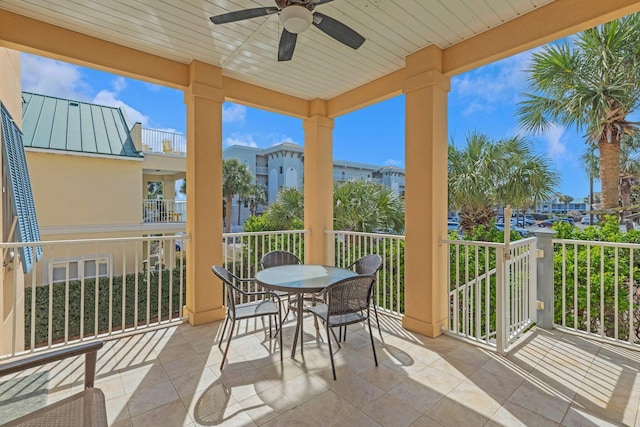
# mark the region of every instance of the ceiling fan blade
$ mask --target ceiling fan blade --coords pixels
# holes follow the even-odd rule
[[[315,6],[321,5],[327,3],[334,1],[332,0],[316,0],[314,4],[315,4]]]
[[[254,8],[231,12],[213,16],[209,19],[215,24],[223,24],[258,17],[273,14],[279,12],[279,9],[276,7],[263,7],[259,8]]]
[[[313,24],[322,31],[336,40],[354,49],[358,49],[364,42],[365,38],[354,30],[333,18],[318,12],[313,13]]]
[[[297,39],[297,34],[289,32],[284,28],[279,42],[278,57],[278,61],[288,61],[292,58],[294,51]]]

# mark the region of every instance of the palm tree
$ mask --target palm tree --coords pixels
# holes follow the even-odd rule
[[[297,189],[290,187],[283,187],[279,191],[275,202],[270,204],[264,215],[271,226],[274,230],[304,229],[304,203],[303,192]]]
[[[598,157],[595,152],[598,147],[591,145],[580,158],[584,167],[585,172],[589,175],[589,197],[585,201],[589,207],[589,225],[593,225],[593,206],[595,202],[594,197],[594,190],[593,188],[595,180],[599,179],[599,166]]]
[[[249,204],[250,213],[254,216],[257,214],[257,210],[258,206],[266,204],[266,192],[264,186],[256,183],[249,186],[247,191],[243,197],[243,201]]]
[[[558,173],[552,170],[549,161],[536,155],[531,144],[522,138],[518,137],[494,141],[482,134],[473,134],[467,137],[467,146],[458,150],[453,143],[449,147],[449,207],[459,211],[460,225],[464,232],[468,233],[478,225],[489,226],[495,215],[493,207],[505,203],[510,203],[517,207],[526,207],[539,200],[549,197],[553,188],[558,184]]]
[[[404,228],[404,204],[401,198],[391,190],[374,182],[357,180],[343,182],[335,184],[333,190],[334,212],[334,229],[363,232],[373,232],[383,230],[390,232],[401,232]],[[278,194],[276,201],[270,205],[264,215],[273,230],[303,229],[304,204],[302,191],[292,188],[282,188]]]
[[[552,189],[559,184],[559,174],[554,171],[549,159],[536,154],[533,145],[523,137],[515,137],[501,141],[501,150],[510,153],[505,157],[506,165],[506,171],[498,189],[498,196],[501,201],[514,207],[524,210],[535,205],[542,200],[548,199],[552,193]]]
[[[565,213],[568,213],[569,211],[568,207],[569,203],[573,200],[573,197],[569,195],[560,195],[562,196],[558,197],[559,202],[564,204],[565,206]]]
[[[640,15],[634,14],[578,34],[573,45],[566,41],[545,46],[540,52],[534,54],[531,68],[527,71],[531,94],[525,94],[526,99],[520,103],[517,114],[524,129],[533,132],[541,132],[556,124],[572,126],[587,133],[587,144],[598,146],[600,157],[600,177],[602,184],[602,203],[604,208],[614,208],[618,206],[618,190],[620,147],[622,137],[636,132],[636,125],[626,119],[637,107],[640,96]]]
[[[222,179],[223,189],[223,196],[225,200],[226,209],[225,212],[225,224],[226,232],[230,231],[231,222],[232,202],[233,198],[237,195],[241,196],[246,193],[253,179],[252,175],[248,168],[236,159],[227,159],[223,161]]]
[[[390,189],[374,182],[362,180],[355,180],[336,183],[333,190],[334,212],[334,228],[338,230],[365,232],[374,232],[381,231],[397,233],[404,229],[404,204],[401,198]]]
[[[638,150],[640,147],[640,138],[638,133],[632,136],[626,136],[624,139],[625,142],[621,149],[620,156],[620,178],[619,182],[621,203],[623,207],[627,207],[631,206],[631,188],[638,183],[638,179],[640,176],[640,159],[638,156]]]

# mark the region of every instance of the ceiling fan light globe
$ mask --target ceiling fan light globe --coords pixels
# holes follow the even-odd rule
[[[279,17],[281,23],[288,32],[296,34],[304,32],[311,25],[313,18],[313,13],[304,6],[296,5],[291,5],[281,10]]]

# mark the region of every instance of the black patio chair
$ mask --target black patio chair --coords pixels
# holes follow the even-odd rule
[[[373,275],[375,276],[382,265],[382,258],[377,254],[370,254],[360,258],[346,268],[355,269],[356,273],[360,275]],[[381,340],[385,341],[382,336],[376,304],[372,303],[377,327],[378,328]],[[346,327],[344,330],[344,340],[346,340]],[[372,292],[372,300],[374,299],[375,289]]]
[[[330,355],[334,380],[337,380],[330,335],[331,328],[345,326],[366,321],[368,325],[375,363],[378,367],[377,357],[371,328],[370,315],[371,296],[376,277],[372,275],[361,275],[341,280],[327,287],[323,291],[327,299],[327,303],[310,307],[306,309],[325,322],[326,332]]]
[[[267,253],[261,258],[260,264],[263,269],[285,265],[297,265],[302,263],[298,256],[290,252],[282,250],[275,250]],[[286,321],[290,311],[291,301],[291,293],[283,291],[272,291],[281,297],[287,297],[287,309],[285,314],[282,321]]]
[[[272,333],[271,315],[276,321],[276,327],[278,332],[282,324],[282,318],[280,308],[281,302],[279,297],[276,293],[268,291],[256,292],[248,292],[242,289],[239,285],[242,283],[251,282],[251,279],[241,279],[231,273],[223,267],[214,265],[211,268],[214,274],[222,281],[226,288],[226,308],[227,312],[222,332],[220,337],[219,348],[221,348],[228,321],[231,319],[231,327],[220,368],[222,370],[225,363],[227,354],[232,337],[236,320],[240,320],[268,316],[269,322],[269,337],[272,338]],[[245,303],[239,303],[241,296],[255,297],[256,300]],[[283,343],[282,334],[280,334],[280,345],[281,361],[283,360],[282,349]],[[256,299],[261,296],[264,299]]]

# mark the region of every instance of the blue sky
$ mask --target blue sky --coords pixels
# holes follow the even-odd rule
[[[181,91],[23,53],[21,57],[23,90],[48,95],[120,107],[124,108],[131,123],[141,122],[144,127],[185,133],[186,127],[186,112]],[[449,99],[449,136],[457,145],[464,144],[466,136],[473,132],[483,133],[495,139],[517,135],[521,132],[515,116],[516,104],[527,87],[524,72],[532,52],[526,52],[452,78]],[[404,167],[404,98],[401,96],[335,119],[333,158],[374,164]],[[234,144],[265,147],[285,141],[303,144],[304,135],[301,120],[226,102],[223,112],[223,143],[225,147]],[[579,159],[585,148],[584,140],[575,130],[557,127],[541,135],[529,136],[539,153],[549,158],[563,178],[558,191],[581,199],[588,195],[589,183]]]

